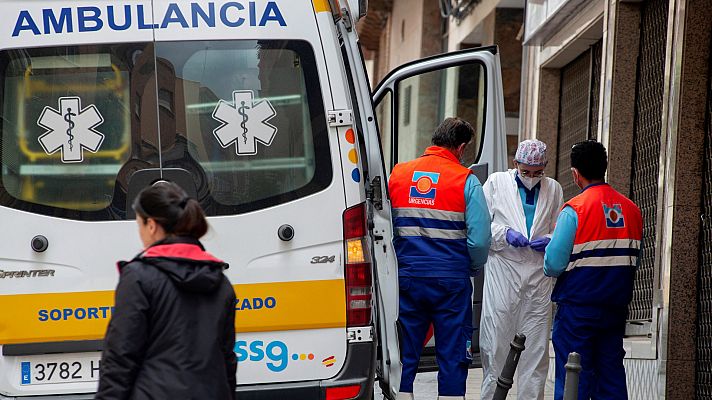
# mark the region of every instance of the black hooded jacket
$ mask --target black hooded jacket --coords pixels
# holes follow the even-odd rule
[[[186,400],[193,399],[234,399],[236,383],[235,328],[235,294],[233,288],[222,272],[228,265],[206,252],[200,242],[193,238],[169,238],[151,246],[131,261],[119,263],[120,278],[115,294],[115,307],[106,334],[101,362],[99,388],[95,398],[105,400],[133,399],[137,400],[152,399]]]

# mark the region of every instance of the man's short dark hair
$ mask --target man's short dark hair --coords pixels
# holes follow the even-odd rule
[[[433,145],[451,149],[457,149],[462,144],[470,143],[475,133],[474,128],[466,121],[460,118],[455,117],[451,117],[445,119],[436,129],[431,140]]]
[[[606,149],[601,143],[594,140],[588,140],[574,145],[571,150],[571,167],[576,168],[583,177],[588,180],[604,180],[607,167],[607,156]]]

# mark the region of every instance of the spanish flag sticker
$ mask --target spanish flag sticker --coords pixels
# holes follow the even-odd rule
[[[331,367],[335,364],[336,360],[335,356],[331,356],[322,360],[322,364],[327,367]]]

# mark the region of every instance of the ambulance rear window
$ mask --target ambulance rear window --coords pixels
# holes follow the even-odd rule
[[[131,112],[132,92],[143,91],[152,74],[152,54],[148,43],[127,45],[79,46],[0,51],[0,156],[2,160],[2,172],[0,176],[0,205],[42,214],[86,220],[119,219],[126,200],[116,195],[117,177],[136,151],[133,147],[141,142],[139,122]],[[158,154],[155,150],[145,153],[140,167],[150,166]],[[137,62],[151,67],[142,71],[133,67]]]
[[[325,188],[331,182],[332,174],[325,114],[313,50],[306,41],[244,41],[206,41],[158,43],[156,47],[157,59],[165,63],[174,76],[170,76],[159,68],[159,77],[175,80],[174,93],[175,112],[175,122],[176,140],[184,136],[189,144],[178,160],[174,160],[170,149],[164,143],[164,166],[196,164],[189,169],[203,174],[196,179],[199,197],[208,215],[225,215],[249,211],[283,203]],[[162,105],[160,93],[163,84],[159,78],[159,105]],[[161,108],[161,125],[165,116]]]
[[[75,46],[0,51],[0,160],[0,205],[46,215],[82,220],[113,220],[126,218],[128,191],[134,171],[145,169],[176,168],[187,170],[193,178],[198,198],[209,216],[243,213],[287,202],[326,188],[332,179],[326,120],[313,49],[304,41],[241,40],[237,41],[197,41]]]

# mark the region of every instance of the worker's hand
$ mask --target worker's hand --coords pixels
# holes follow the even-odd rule
[[[547,237],[542,237],[544,238],[539,238],[535,239],[530,242],[530,247],[534,250],[540,252],[544,252],[549,243],[551,239]]]
[[[519,232],[511,228],[506,231],[506,239],[509,244],[514,247],[525,247],[529,246],[529,242],[527,238]]]

